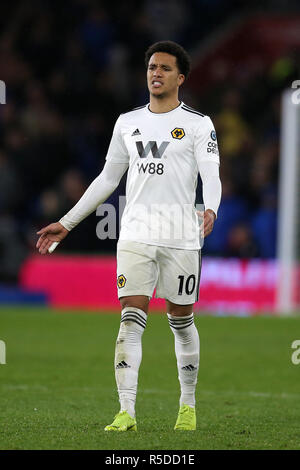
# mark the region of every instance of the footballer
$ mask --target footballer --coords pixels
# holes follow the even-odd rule
[[[41,229],[38,233],[37,247],[41,254],[46,254],[67,236],[71,230],[108,198],[117,187],[123,175],[127,170],[126,201],[117,248],[117,286],[121,309],[120,327],[116,342],[114,363],[116,383],[120,402],[120,409],[111,423],[105,427],[105,431],[137,431],[135,408],[139,369],[142,357],[142,336],[146,327],[149,304],[155,288],[157,297],[165,299],[168,322],[173,333],[180,386],[179,410],[174,429],[192,431],[196,429],[195,393],[199,366],[200,345],[198,332],[194,322],[193,305],[198,300],[201,265],[200,229],[195,204],[197,178],[199,173],[203,184],[204,218],[204,237],[210,234],[213,228],[221,198],[221,184],[219,176],[219,155],[215,129],[210,118],[179,100],[179,89],[187,78],[190,68],[190,59],[186,51],[179,45],[171,41],[161,41],[150,46],[145,55],[149,103],[122,114],[117,119],[102,172],[91,184],[76,205],[57,222]]]

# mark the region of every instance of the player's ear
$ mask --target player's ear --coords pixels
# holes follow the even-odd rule
[[[185,76],[183,74],[179,74],[178,77],[178,86],[181,86],[185,80]]]

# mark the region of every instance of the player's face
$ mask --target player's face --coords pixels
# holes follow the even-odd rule
[[[157,52],[152,55],[149,61],[147,72],[147,83],[150,94],[158,98],[164,98],[165,96],[169,96],[174,93],[178,93],[178,87],[184,82],[184,75],[180,73],[177,66],[176,57],[167,53],[161,52]]]

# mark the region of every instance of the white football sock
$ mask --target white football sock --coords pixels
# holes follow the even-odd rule
[[[178,374],[181,390],[180,405],[185,404],[195,408],[195,393],[198,373],[200,352],[200,345],[198,332],[194,322],[194,316],[193,313],[191,315],[180,317],[167,314],[170,326],[175,338],[175,351],[177,360]]]
[[[115,375],[121,408],[121,411],[126,410],[130,416],[135,417],[135,407],[138,378],[138,372],[142,357],[142,335],[146,326],[147,314],[140,309],[132,307],[127,307],[122,310],[121,317],[121,322],[119,332],[116,343],[115,354]]]

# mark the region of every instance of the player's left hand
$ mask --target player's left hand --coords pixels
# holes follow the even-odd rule
[[[204,238],[210,234],[212,232],[214,224],[216,218],[216,214],[210,209],[207,209],[204,213]]]

